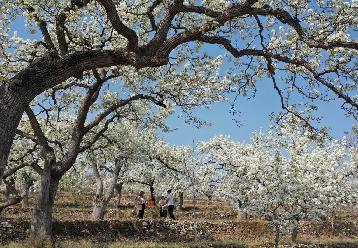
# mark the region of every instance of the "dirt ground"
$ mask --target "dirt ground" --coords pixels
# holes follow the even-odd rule
[[[176,209],[175,213],[178,220],[174,221],[168,219],[164,220],[158,217],[158,211],[156,207],[146,209],[145,221],[137,221],[133,213],[132,196],[125,193],[122,198],[122,204],[119,209],[113,208],[111,204],[104,221],[91,221],[92,195],[84,192],[60,192],[57,197],[54,210],[54,224],[53,228],[54,236],[56,242],[85,240],[97,244],[109,244],[115,242],[146,242],[163,243],[178,242],[186,244],[182,247],[187,247],[194,242],[226,242],[231,241],[238,246],[224,245],[220,247],[262,247],[272,247],[273,235],[273,229],[266,221],[247,217],[238,216],[237,212],[225,201],[216,199],[209,202],[205,199],[200,199],[194,206],[192,199],[186,197],[183,209]],[[334,222],[303,222],[300,227],[298,241],[301,245],[296,247],[358,247],[358,212],[351,210],[341,210]],[[0,245],[5,245],[12,242],[23,243],[28,240],[31,214],[31,209],[23,209],[20,204],[5,210],[0,217]],[[287,235],[282,241],[289,247],[294,246]],[[31,195],[31,202],[33,202],[35,195]],[[210,247],[206,244],[201,247]]]

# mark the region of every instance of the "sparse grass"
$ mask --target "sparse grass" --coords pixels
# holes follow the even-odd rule
[[[313,244],[324,247],[328,247],[353,248],[353,247],[357,248],[358,246],[358,237],[323,237],[325,236],[317,238],[308,237],[304,238],[300,238],[298,241],[303,244]]]
[[[34,243],[33,242],[27,243],[19,243],[13,242],[1,247],[6,248],[51,248],[49,247],[58,248],[211,248],[243,248],[248,247],[239,241],[226,241],[204,242],[175,243],[173,242],[150,242],[130,241],[116,242],[109,244],[99,244],[84,240],[78,241],[65,241],[51,245],[47,243],[42,242]]]

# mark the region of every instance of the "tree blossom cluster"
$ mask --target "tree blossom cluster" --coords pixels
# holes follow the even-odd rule
[[[356,189],[358,185],[357,156],[358,151],[357,147],[347,148],[345,141],[327,140],[323,138],[312,140],[311,134],[303,128],[301,122],[291,116],[281,127],[272,127],[266,134],[260,131],[253,134],[251,143],[240,143],[223,136],[218,136],[207,142],[203,142],[200,146],[200,150],[205,154],[207,163],[217,167],[220,172],[217,194],[228,198],[240,210],[255,216],[261,217],[268,220],[275,226],[278,240],[280,233],[285,233],[297,230],[297,226],[300,220],[315,220],[329,217],[330,212],[345,206],[353,207],[357,202],[358,198]]]

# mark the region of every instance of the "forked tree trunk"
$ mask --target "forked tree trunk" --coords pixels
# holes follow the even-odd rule
[[[37,201],[34,207],[33,212],[31,224],[31,238],[43,240],[52,240],[52,215],[54,202],[61,176],[56,177],[51,175],[51,168],[46,168],[41,175],[40,189]]]
[[[184,199],[184,193],[183,192],[179,192],[179,209],[183,209]]]
[[[119,208],[120,207],[122,194],[123,182],[122,182],[115,184],[114,190],[115,198],[114,206],[115,208]]]
[[[103,220],[108,204],[112,198],[114,194],[114,190],[117,184],[118,176],[121,169],[121,166],[120,161],[116,161],[115,168],[113,172],[113,177],[109,186],[106,193],[104,191],[102,179],[100,173],[99,173],[97,165],[95,164],[92,165],[93,172],[96,179],[96,195],[93,204],[92,219],[95,220]]]

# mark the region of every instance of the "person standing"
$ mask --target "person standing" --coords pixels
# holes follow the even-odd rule
[[[167,216],[168,211],[167,208],[167,201],[164,195],[162,195],[159,201],[160,217],[166,218]]]
[[[143,219],[144,217],[144,211],[146,207],[146,203],[144,191],[140,191],[139,195],[136,198],[135,203],[135,207],[137,212],[137,216],[139,219]]]
[[[171,190],[168,190],[167,193],[167,201],[168,211],[169,215],[172,220],[175,220],[174,211],[175,206],[174,205],[174,198],[173,194]]]

